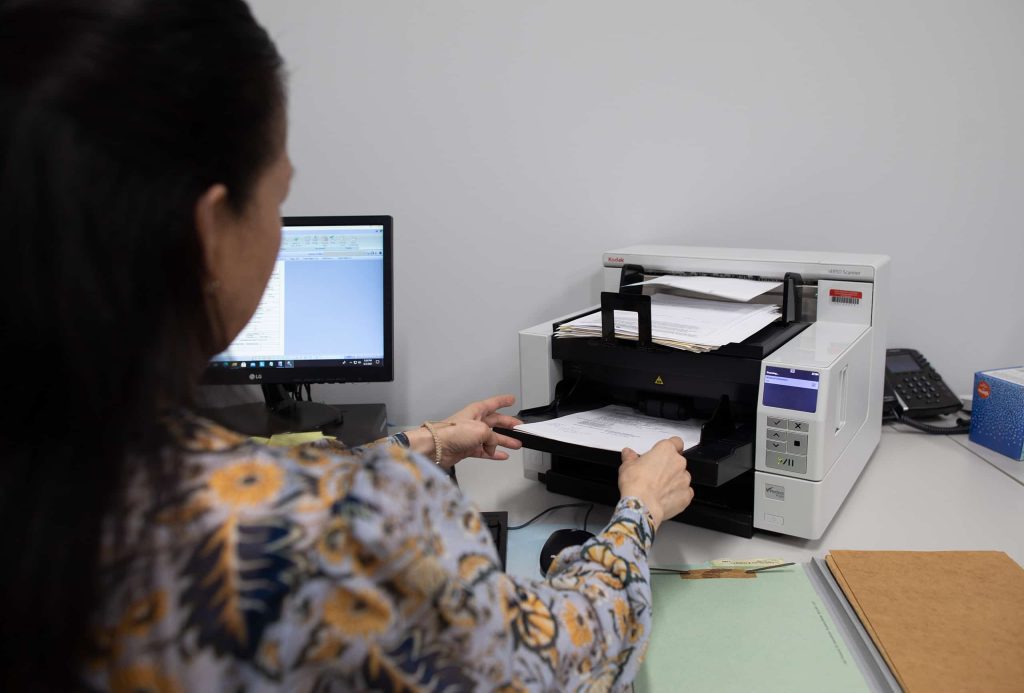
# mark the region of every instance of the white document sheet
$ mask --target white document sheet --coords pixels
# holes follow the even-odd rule
[[[772,281],[762,281],[737,278],[702,276],[685,276],[668,275],[634,284],[634,285],[650,285],[667,287],[688,292],[697,295],[733,301],[747,302],[756,297],[780,287],[783,283]]]
[[[641,454],[645,453],[659,441],[677,435],[683,440],[685,450],[695,446],[700,442],[700,431],[703,421],[696,420],[682,421],[672,421],[640,414],[628,407],[617,405],[610,405],[599,409],[573,414],[543,422],[520,424],[515,430],[550,439],[589,447],[619,452],[628,446]]]
[[[682,297],[669,294],[656,294],[651,297],[652,338],[655,343],[690,351],[705,352],[733,342],[740,342],[779,318],[778,306],[771,304],[747,304]],[[601,335],[601,313],[598,311],[559,326],[556,337],[592,337]],[[614,314],[616,337],[638,339],[638,313],[618,310]]]

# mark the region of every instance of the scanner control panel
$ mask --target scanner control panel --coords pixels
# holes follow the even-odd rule
[[[810,423],[804,420],[789,419],[767,416],[765,467],[769,469],[776,469],[794,473],[807,474],[807,453],[809,445],[809,437],[812,432]]]

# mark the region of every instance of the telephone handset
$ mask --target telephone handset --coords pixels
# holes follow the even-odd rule
[[[958,412],[963,408],[961,402],[921,353],[907,347],[886,350],[884,404],[889,414],[900,421],[929,432],[945,433],[966,432],[965,424],[958,421],[958,427],[943,427],[920,424],[913,420]]]

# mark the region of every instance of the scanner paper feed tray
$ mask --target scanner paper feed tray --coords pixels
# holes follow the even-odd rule
[[[718,487],[753,467],[752,438],[740,431],[736,437],[702,442],[703,422],[698,420],[676,421],[643,415],[628,407],[616,404],[584,411],[565,412],[560,417],[552,413],[524,417],[524,424],[513,429],[498,429],[503,433],[519,440],[528,448],[615,468],[621,463],[621,449],[627,447],[643,453],[650,449],[657,441],[677,435],[684,440],[684,452],[694,484]]]

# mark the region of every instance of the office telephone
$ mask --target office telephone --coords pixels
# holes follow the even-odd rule
[[[963,408],[961,402],[921,353],[910,348],[895,348],[886,350],[884,401],[885,415],[924,431],[941,433],[964,432],[966,423],[959,422],[957,427],[939,427],[920,423],[917,419],[933,417],[958,412]]]

